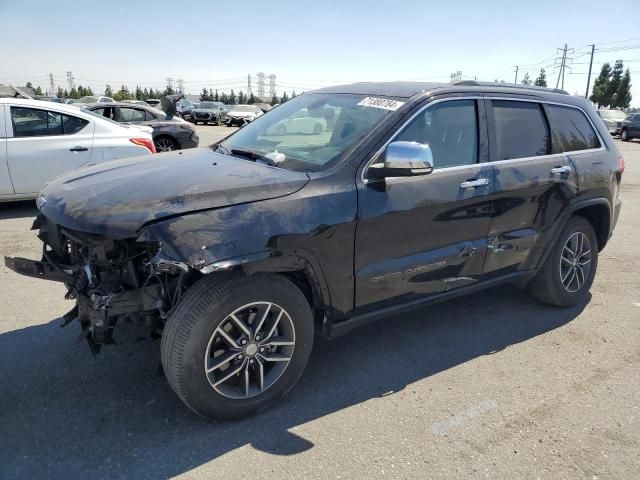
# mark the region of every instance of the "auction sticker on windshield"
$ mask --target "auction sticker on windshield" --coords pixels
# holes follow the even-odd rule
[[[384,109],[394,111],[400,108],[405,102],[387,99],[384,98],[366,97],[357,104],[357,105]]]

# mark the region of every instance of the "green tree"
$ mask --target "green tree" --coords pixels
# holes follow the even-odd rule
[[[138,100],[143,100],[143,91],[139,85],[136,85],[135,95],[135,99]]]
[[[293,90],[292,93],[291,97],[292,99],[296,97],[297,96],[295,90]]]
[[[142,92],[142,97],[141,99],[146,101],[149,97],[150,98],[148,89],[145,87]]]
[[[285,90],[281,98],[281,103],[284,103],[288,101],[289,99],[288,95],[287,94]]]
[[[25,86],[27,88],[32,89],[34,88],[32,82],[28,81]]]
[[[611,77],[607,86],[605,95],[606,105],[614,106],[616,100],[616,95],[620,86],[624,70],[623,64],[622,60],[616,60],[611,75]]]
[[[70,98],[67,89],[65,89],[63,93],[63,98]]]
[[[534,85],[542,87],[547,87],[546,73],[544,69],[545,68],[541,68],[539,76],[538,76],[534,82]]]
[[[91,87],[87,87],[85,90],[86,95],[91,96],[95,95],[94,94],[93,89],[92,91]]]
[[[40,86],[37,86],[34,90],[34,94],[37,95],[43,95],[43,94],[42,90]]]
[[[202,91],[200,95],[200,101],[207,101],[211,99],[208,89],[205,86]]]
[[[229,96],[229,102],[230,104],[234,104],[238,103],[236,101],[237,99],[236,94],[235,94],[233,89],[231,89]]]
[[[256,103],[256,99],[253,93],[254,92],[252,92],[249,97],[247,101],[248,104],[254,104]]]
[[[238,103],[241,104],[245,104],[247,99],[242,90],[241,90],[238,95]]]
[[[77,99],[81,97],[80,96],[76,88],[74,86],[69,92],[69,98]]]
[[[612,107],[629,108],[632,97],[631,92],[631,87],[630,70],[627,68],[620,82],[618,89],[616,93],[614,102],[612,103]]]
[[[278,104],[280,101],[277,95],[274,94],[274,95],[271,100],[271,104],[272,106]]]
[[[122,84],[120,90],[116,92],[113,96],[113,99],[117,101],[128,100],[133,99],[133,97],[126,86]]]
[[[56,92],[56,96],[59,98],[65,98],[65,93],[62,88],[63,87],[58,87]]]
[[[113,97],[113,92],[112,87],[108,84],[107,84],[104,91],[104,96],[111,97]]]
[[[532,79],[531,81],[530,77],[528,73],[525,73],[525,75],[521,83],[524,85],[531,85],[532,83]]]
[[[600,73],[596,79],[593,87],[592,94],[589,98],[592,102],[598,105],[599,107],[608,106],[610,102],[607,102],[607,91],[610,78],[612,72],[611,67],[609,63],[605,63],[602,67]]]
[[[230,103],[227,94],[223,92],[219,97],[221,102],[226,105]]]
[[[220,97],[217,89],[216,88],[215,93],[213,98],[216,102],[220,101]]]

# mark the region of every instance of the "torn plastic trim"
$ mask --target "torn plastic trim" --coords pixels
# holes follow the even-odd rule
[[[216,271],[220,271],[229,270],[229,269],[256,261],[263,260],[273,257],[273,254],[269,252],[260,252],[251,254],[220,261],[218,261],[205,265],[196,268],[203,274],[209,274]]]
[[[155,273],[167,273],[171,274],[184,273],[188,273],[191,267],[187,263],[170,258],[160,247],[158,251],[150,260],[150,264]]]

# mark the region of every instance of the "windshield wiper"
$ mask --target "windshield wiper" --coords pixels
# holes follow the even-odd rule
[[[268,157],[257,152],[251,150],[239,149],[230,149],[225,146],[221,147],[228,152],[228,155],[237,155],[241,156],[246,157],[254,161],[260,160],[271,166],[279,167],[278,163]]]

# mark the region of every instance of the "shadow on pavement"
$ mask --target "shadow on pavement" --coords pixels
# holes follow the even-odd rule
[[[0,220],[16,218],[35,217],[38,213],[36,206],[35,201],[30,201],[8,202],[4,203],[0,203]]]
[[[568,323],[580,313],[585,306],[568,309],[557,309],[537,304],[525,292],[512,287],[501,287],[398,317],[392,317],[330,342],[317,339],[307,371],[291,395],[275,408],[259,416],[235,423],[218,424],[207,421],[190,412],[170,390],[159,365],[159,342],[148,341],[106,348],[94,359],[84,343],[76,344],[77,324],[60,329],[61,320],[0,335],[0,470],[9,478],[33,478],[45,471],[51,478],[110,477],[132,478],[173,476],[188,471],[244,445],[277,455],[292,455],[315,447],[309,441],[287,430],[368,400],[395,393],[416,382],[480,356],[492,354]]]

